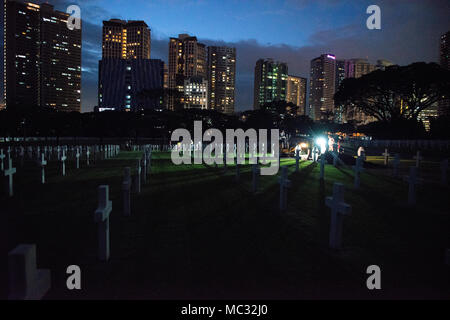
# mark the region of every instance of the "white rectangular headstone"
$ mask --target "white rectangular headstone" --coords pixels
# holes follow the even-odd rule
[[[43,298],[50,288],[51,284],[51,277],[50,270],[44,269],[37,269],[36,262],[36,245],[32,245],[22,244],[13,249],[8,255],[9,283],[10,289],[8,299],[11,300],[39,300]]]

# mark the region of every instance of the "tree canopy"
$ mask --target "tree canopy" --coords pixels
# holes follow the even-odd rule
[[[404,66],[392,66],[388,67],[384,70],[378,70],[365,75],[359,78],[348,78],[343,81],[340,86],[334,97],[335,105],[343,106],[344,112],[350,108],[355,108],[370,116],[372,116],[381,121],[390,122],[395,122],[401,120],[416,120],[420,112],[434,105],[444,97],[450,97],[450,71],[442,68],[437,63],[429,63],[419,62]]]

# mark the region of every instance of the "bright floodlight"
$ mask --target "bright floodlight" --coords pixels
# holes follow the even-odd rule
[[[315,141],[317,146],[319,147],[321,154],[324,154],[326,151],[326,144],[327,142],[325,138],[323,137],[317,137]]]

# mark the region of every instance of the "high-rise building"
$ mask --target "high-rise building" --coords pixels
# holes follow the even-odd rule
[[[198,41],[196,37],[185,34],[181,34],[176,38],[170,38],[169,45],[169,59],[168,76],[169,90],[173,91],[169,99],[168,108],[172,110],[181,105],[181,98],[183,94],[185,80],[191,77],[202,77],[206,80],[207,74],[206,46]],[[179,94],[175,95],[174,92],[178,90]]]
[[[5,0],[4,5],[4,98],[7,107],[20,106],[45,106],[61,111],[81,111],[81,29],[70,30],[67,25],[69,14],[54,10],[53,6],[45,3],[40,5],[29,2],[22,2],[15,0]]]
[[[107,110],[138,111],[148,109],[154,109],[158,110],[163,108],[164,100],[165,66],[164,62],[158,59],[150,59],[151,43],[151,31],[145,21],[127,21],[115,19],[103,22],[102,59],[99,63],[98,106],[100,111]]]
[[[440,41],[440,63],[441,67],[446,68],[444,69],[450,70],[450,31],[447,32],[441,36]],[[450,97],[448,97],[438,102],[438,114],[439,116],[450,115]]]
[[[236,60],[236,48],[211,46],[208,49],[208,76],[209,88],[208,92],[209,108],[223,113],[230,114],[234,114],[235,92]]]
[[[102,46],[102,58],[133,59],[150,59],[151,47],[151,31],[148,26],[144,21],[127,21],[116,19],[112,19],[108,21],[103,21]]]
[[[256,62],[254,80],[254,109],[256,110],[266,103],[269,103],[273,101],[286,101],[288,73],[288,67],[286,63],[275,61],[272,59],[260,59]]]
[[[311,61],[310,82],[309,116],[315,121],[325,119],[334,119],[334,101],[333,99],[335,91],[336,71],[336,57],[332,54],[323,54]]]
[[[367,59],[350,59],[346,61],[346,78],[359,78],[378,69],[384,70],[387,66],[392,65],[389,61],[385,60],[379,60],[377,65],[370,64]],[[376,117],[370,116],[355,108],[349,108],[343,117],[347,122],[351,121],[360,124],[366,124],[372,122],[376,120]]]
[[[294,104],[298,107],[297,111],[297,115],[305,115],[306,111],[306,101],[307,79],[305,78],[299,77],[291,75],[288,75],[287,86],[286,101]]]
[[[374,65],[370,64],[367,59],[348,59],[350,60],[346,60],[346,78],[358,78],[373,71],[377,69],[378,68]]]

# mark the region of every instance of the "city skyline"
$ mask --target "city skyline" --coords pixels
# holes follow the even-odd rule
[[[362,1],[356,5],[346,1],[279,1],[239,4],[242,14],[235,14],[235,2],[221,4],[217,2],[180,2],[176,1],[164,2],[154,1],[147,3],[136,1],[131,5],[119,0],[108,5],[104,0],[90,1],[79,0],[72,2],[81,6],[83,22],[83,42],[82,111],[91,111],[97,103],[97,85],[98,61],[101,57],[101,21],[116,18],[127,20],[144,20],[152,31],[152,58],[161,59],[167,63],[168,45],[169,38],[181,33],[187,33],[197,36],[200,42],[208,46],[213,45],[235,47],[237,52],[236,79],[236,96],[235,111],[251,110],[253,98],[253,73],[254,63],[260,58],[270,58],[287,62],[291,74],[309,78],[309,62],[315,57],[325,52],[332,52],[339,59],[366,58],[372,63],[379,59],[386,59],[398,64],[403,65],[416,61],[439,62],[439,39],[450,27],[444,8],[449,6],[446,1],[436,1],[426,4],[416,1],[390,3],[384,0],[378,3],[382,11],[382,30],[368,30],[365,26],[367,1]],[[70,2],[62,0],[50,1],[59,10],[64,10]],[[213,27],[204,28],[210,20],[215,22]],[[230,20],[229,24],[222,23],[227,16]],[[415,35],[415,41],[409,41],[411,35]],[[288,26],[290,32],[283,32]],[[418,15],[421,19],[411,19]],[[167,19],[171,12],[173,18]]]

